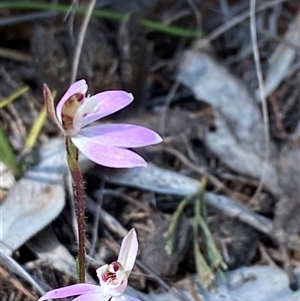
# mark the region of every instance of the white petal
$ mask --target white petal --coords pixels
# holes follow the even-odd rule
[[[87,91],[88,87],[85,80],[82,79],[72,84],[67,91],[63,96],[59,102],[56,108],[56,111],[57,117],[60,123],[62,123],[62,110],[64,105],[69,98],[75,94],[78,93],[85,95]]]

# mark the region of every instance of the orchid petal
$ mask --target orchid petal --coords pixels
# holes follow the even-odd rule
[[[129,275],[134,265],[138,250],[138,246],[137,235],[135,230],[133,227],[124,238],[121,245],[119,256],[117,261],[122,265],[127,275]]]
[[[108,271],[109,267],[109,266],[113,265],[113,263],[110,265],[105,265],[100,267],[96,270],[97,276],[99,279],[100,285],[103,290],[103,295],[106,296],[118,296],[122,294],[125,290],[127,286],[128,282],[128,278],[127,275],[124,270],[118,270],[115,274],[116,281],[114,282],[108,281],[107,276],[108,274],[112,275],[112,273]]]
[[[116,168],[128,168],[140,166],[147,166],[146,161],[140,156],[132,151],[107,145],[100,144],[99,142],[78,134],[71,138],[75,146],[88,158],[92,161],[100,165]]]
[[[78,93],[85,95],[87,91],[88,87],[85,80],[83,79],[72,84],[67,91],[63,96],[59,102],[56,108],[56,111],[57,117],[60,123],[62,123],[62,110],[64,105],[69,98],[75,94]]]
[[[120,270],[116,272],[116,278],[118,282],[119,285],[115,287],[109,289],[110,294],[113,296],[118,296],[122,294],[123,294],[126,289],[128,282],[128,276],[124,270]]]
[[[62,125],[58,119],[55,112],[54,100],[52,94],[52,93],[49,88],[45,83],[43,86],[43,95],[45,102],[47,113],[50,118],[58,127],[63,133],[64,131]]]
[[[128,282],[127,276],[123,282],[117,285],[112,285],[107,284],[102,286],[103,288],[103,292],[104,296],[119,296],[125,292]]]
[[[96,270],[97,277],[99,278],[100,285],[103,285],[101,284],[105,281],[103,281],[103,277],[102,277],[107,270],[108,268],[108,264],[106,264],[100,267]]]
[[[140,147],[148,145],[160,143],[162,139],[157,133],[151,130],[144,127],[130,124],[104,124],[102,125],[90,126],[80,130],[79,134],[83,136],[91,138],[97,141],[102,144],[128,148],[129,147]]]
[[[110,300],[109,297],[105,297],[100,293],[86,293],[88,294],[84,294],[74,299],[73,301],[106,301]]]
[[[74,116],[78,120],[82,119],[81,128],[92,122],[109,115],[114,113],[122,109],[130,104],[133,100],[133,95],[124,91],[116,90],[111,91],[107,91],[99,93],[87,99],[85,103],[81,106],[77,112],[78,116]],[[89,110],[85,111],[85,108],[88,108],[93,107],[93,111],[89,113]]]
[[[82,122],[84,117],[88,115],[91,115],[98,112],[99,102],[97,98],[91,97],[87,97],[85,100],[77,110],[73,120],[73,126],[78,132],[82,126]]]
[[[40,298],[39,299],[38,301],[41,301],[49,299],[65,298],[66,297],[72,296],[94,292],[102,293],[102,291],[101,287],[95,285],[89,284],[79,283],[81,284],[77,284],[64,287],[52,290],[48,292]]]
[[[123,294],[125,295],[114,297],[110,300],[112,301],[141,301],[141,300],[130,296]]]

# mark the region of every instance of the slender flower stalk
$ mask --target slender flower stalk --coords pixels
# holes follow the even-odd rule
[[[122,91],[108,91],[96,94],[92,96],[86,95],[88,88],[85,80],[80,80],[71,85],[59,102],[56,108],[54,106],[54,101],[50,90],[45,83],[43,92],[48,114],[65,136],[68,164],[72,176],[76,203],[78,230],[78,240],[79,278],[79,282],[85,282],[85,222],[83,178],[81,172],[78,161],[78,150],[82,152],[86,157],[98,164],[109,167],[116,168],[130,168],[138,166],[147,166],[146,162],[141,156],[125,148],[135,148],[160,143],[162,140],[158,134],[151,130],[140,126],[129,124],[103,124],[90,126],[86,126],[99,119],[114,113],[130,104],[133,100],[132,94]]]
[[[78,149],[74,145],[69,137],[65,137],[65,141],[67,153],[67,159],[69,168],[72,176],[75,198],[76,206],[78,234],[78,261],[79,265],[78,272],[79,282],[85,283],[85,265],[86,261],[85,240],[85,231],[86,227],[85,216],[84,190],[84,183],[78,160]]]
[[[135,230],[131,229],[125,237],[122,242],[119,255],[117,260],[108,265],[107,264],[97,269],[97,274],[100,286],[96,285],[82,283],[68,286],[52,290],[43,295],[38,301],[42,301],[50,299],[54,299],[77,296],[73,301],[142,301],[135,298],[124,294],[128,283],[128,278],[134,265],[135,260],[137,255],[138,247],[137,235]]]

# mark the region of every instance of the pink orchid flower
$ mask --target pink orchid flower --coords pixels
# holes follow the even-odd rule
[[[98,164],[109,167],[120,168],[128,168],[138,166],[146,166],[146,162],[142,157],[126,148],[136,148],[159,143],[163,140],[157,133],[144,127],[130,124],[106,124],[86,126],[99,119],[114,113],[127,106],[133,101],[133,95],[124,91],[118,91],[118,90],[102,92],[91,96],[86,96],[88,88],[86,81],[82,79],[71,85],[59,102],[55,111],[53,97],[47,85],[44,85],[44,96],[46,103],[48,113],[64,134],[70,137],[74,145],[88,158]]]
[[[139,299],[123,294],[127,286],[129,274],[131,273],[137,255],[138,247],[137,235],[135,230],[131,229],[125,237],[122,242],[118,259],[114,262],[108,265],[105,265],[97,269],[97,275],[101,286],[82,283],[68,286],[52,290],[48,292],[37,301],[42,301],[50,299],[56,299],[80,295],[72,301],[140,301]]]

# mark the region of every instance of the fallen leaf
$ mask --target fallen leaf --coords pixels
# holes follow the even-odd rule
[[[40,150],[40,155],[41,161],[33,168],[27,171],[24,175],[10,190],[5,201],[0,205],[1,219],[1,226],[2,234],[1,239],[3,243],[5,252],[10,255],[15,250],[19,247],[31,237],[56,218],[61,211],[65,203],[64,174],[66,170],[66,158],[62,140],[58,139],[50,142],[42,146]]]
[[[269,161],[265,162],[266,152],[265,145],[264,125],[261,114],[258,107],[243,83],[232,75],[219,63],[213,59],[207,54],[195,49],[188,49],[184,53],[178,69],[177,80],[190,88],[194,94],[196,99],[209,103],[213,109],[215,120],[215,130],[207,130],[205,138],[205,143],[212,153],[222,160],[228,167],[237,172],[259,179],[262,177],[262,167],[265,163],[265,175],[262,181],[268,189],[275,194],[278,192],[277,177],[277,173],[274,167],[273,162],[276,157],[276,149],[272,143],[269,144],[271,157]]]

